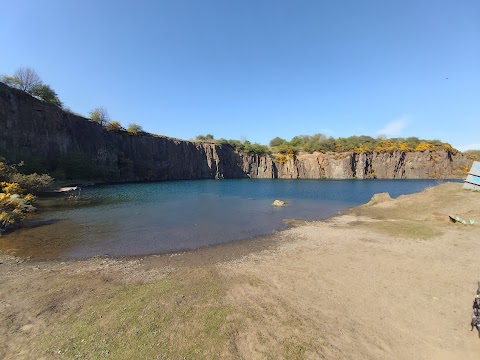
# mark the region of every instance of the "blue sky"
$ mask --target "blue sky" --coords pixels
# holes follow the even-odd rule
[[[131,122],[139,123],[146,131],[183,139],[193,138],[197,135],[211,133],[217,138],[244,139],[267,144],[275,135],[289,139],[295,135],[320,133],[336,137],[359,135],[398,137],[414,136],[445,141],[460,149],[480,148],[480,1],[476,0],[391,0],[338,0],[257,1],[245,0],[72,1],[0,0],[0,31],[2,35],[0,55],[0,74],[12,74],[20,66],[34,68],[44,81],[52,86],[66,106],[86,116],[95,107],[105,107],[112,118],[125,126]]]

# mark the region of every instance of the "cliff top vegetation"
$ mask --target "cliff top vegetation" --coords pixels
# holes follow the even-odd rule
[[[62,108],[63,105],[55,91],[48,85],[43,83],[39,75],[33,69],[26,67],[20,67],[12,76],[6,75],[1,75],[0,80],[9,86],[26,92],[39,99],[53,104]]]
[[[247,140],[229,140],[223,139],[215,140],[213,135],[209,134],[205,136],[201,135],[196,137],[196,141],[205,141],[222,145],[228,145],[233,147],[236,151],[240,151],[248,153],[265,154],[278,153],[276,154],[292,155],[302,152],[310,153],[317,152],[346,152],[363,153],[404,151],[402,152],[446,151],[454,154],[459,151],[449,144],[436,140],[426,140],[415,137],[401,138],[392,138],[388,139],[383,137],[374,138],[369,136],[354,136],[343,138],[328,137],[322,134],[308,135],[301,135],[293,137],[290,141],[277,137],[271,140],[268,146],[256,143],[252,143]]]

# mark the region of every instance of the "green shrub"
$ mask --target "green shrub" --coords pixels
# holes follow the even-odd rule
[[[110,119],[107,111],[105,108],[99,107],[100,108],[96,108],[89,113],[90,119],[95,122],[103,126],[106,126],[110,121]]]
[[[47,174],[39,174],[35,173],[26,175],[25,174],[15,173],[10,177],[10,181],[17,183],[24,189],[28,192],[34,193],[38,193],[43,191],[47,189],[53,182],[53,178]]]
[[[139,125],[135,123],[130,123],[127,128],[126,130],[129,134],[136,135],[141,132],[143,131],[142,127]]]

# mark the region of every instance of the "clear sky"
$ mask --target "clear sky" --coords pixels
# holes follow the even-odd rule
[[[321,133],[336,137],[359,135],[402,137],[414,136],[445,141],[462,150],[480,147],[480,1],[474,0],[161,0],[154,1],[60,0],[0,0],[0,74],[13,74],[18,67],[31,67],[55,90],[66,106],[83,115],[97,107],[106,107],[112,119],[126,125],[133,121],[149,132],[185,139],[209,133],[218,138],[243,139],[266,144],[276,136],[288,139],[296,135]]]

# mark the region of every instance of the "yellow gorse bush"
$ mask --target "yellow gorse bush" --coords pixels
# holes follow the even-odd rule
[[[14,226],[25,219],[27,211],[31,211],[32,207],[28,206],[37,198],[35,196],[29,193],[24,195],[26,191],[24,189],[18,182],[12,180],[15,176],[24,182],[27,186],[38,187],[43,183],[51,181],[50,177],[47,178],[42,175],[32,174],[34,175],[28,175],[18,174],[14,166],[10,166],[5,163],[0,161],[0,231],[1,231]]]
[[[24,220],[26,211],[25,205],[29,205],[37,198],[31,194],[28,194],[23,197],[12,190],[19,190],[23,193],[23,189],[19,188],[18,184],[2,182],[1,185],[4,192],[0,194],[0,230],[2,230],[12,226]]]
[[[0,230],[8,228],[25,219],[25,215],[23,209],[22,203],[18,199],[13,197],[14,194],[8,193],[0,193]]]
[[[422,152],[429,150],[427,151],[433,151],[436,149],[434,145],[426,142],[422,142],[416,146],[415,151]]]
[[[12,182],[14,183],[5,182],[1,182],[0,185],[4,193],[9,194],[22,194],[25,192],[24,191],[20,186],[18,183]]]

